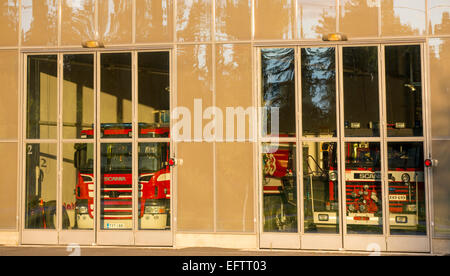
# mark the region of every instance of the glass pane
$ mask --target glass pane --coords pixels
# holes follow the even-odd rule
[[[345,187],[346,191],[346,213],[347,233],[352,234],[383,234],[382,209],[382,186],[380,152],[380,144],[371,142],[350,142],[345,144],[345,177],[346,183]]]
[[[27,61],[27,138],[32,139],[56,139],[57,135],[57,94],[57,55],[37,55],[35,56],[28,56]]]
[[[71,230],[78,229],[86,230],[94,228],[95,204],[94,195],[95,188],[94,165],[94,144],[78,143],[68,143],[63,145],[62,190],[62,199],[63,221],[62,228]]]
[[[139,127],[139,137],[169,137],[170,131],[170,82],[169,65],[170,61],[168,52],[147,52],[138,54],[138,97],[139,101],[138,105]]]
[[[358,136],[359,137],[371,137],[380,135],[379,124],[379,98],[378,57],[378,47],[345,47],[343,50],[343,73],[344,95],[344,114],[345,136],[350,137]]]
[[[422,105],[421,59],[420,48],[419,44],[409,46],[386,46],[385,50],[386,72],[386,99],[387,121],[387,132],[389,137],[419,136],[423,136]]]
[[[263,206],[264,216],[263,218],[264,232],[297,232],[298,227],[297,220],[297,194],[296,171],[296,143],[285,143],[275,144],[263,143],[262,163],[263,173]]]
[[[80,54],[78,55],[64,55],[63,88],[63,138],[67,139],[76,138],[93,138],[92,134],[94,119],[95,106],[94,93],[94,56],[91,54]]]
[[[56,144],[26,144],[26,178],[25,201],[25,229],[56,229],[57,225],[56,207],[57,189],[57,148]]]
[[[263,114],[262,131],[264,136],[296,136],[295,95],[295,50],[290,48],[281,48],[277,49],[261,49],[262,59],[262,100]]]
[[[389,193],[389,211],[390,233],[393,235],[426,235],[425,189],[424,165],[423,142],[392,142],[388,144]]]
[[[336,112],[336,83],[335,48],[303,48],[301,51],[302,73],[302,103],[303,125],[303,136],[316,137],[337,137]]]
[[[132,143],[106,143],[101,145],[101,190],[100,197],[101,201],[100,228],[103,230],[123,230],[132,229],[133,225],[132,218]]]
[[[339,185],[338,176],[337,151],[338,153],[337,143],[319,142],[303,142],[303,172],[304,194],[304,227],[306,233],[339,233],[339,197],[338,186]]]
[[[170,167],[168,162],[170,158],[170,143],[140,143],[138,147],[139,151],[138,169],[139,171],[139,229],[144,230],[150,229],[161,230],[170,229],[170,198],[171,178]]]
[[[102,133],[100,134],[102,138],[130,138],[132,134],[131,120],[132,116],[132,83],[131,60],[131,53],[107,53],[101,55],[101,90],[100,101],[101,105],[100,110],[101,129]]]

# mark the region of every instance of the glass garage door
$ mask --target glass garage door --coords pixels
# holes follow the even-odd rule
[[[394,251],[429,251],[427,215],[427,171],[424,165],[427,149],[424,121],[423,57],[421,44],[413,45],[370,45],[315,47],[259,48],[260,64],[260,94],[259,99],[262,110],[260,117],[260,187],[261,209],[260,247],[267,248],[339,249]]]
[[[26,105],[26,134],[24,148],[26,159],[24,166],[25,184],[22,244],[83,244],[172,246],[171,218],[172,203],[171,199],[172,169],[169,164],[173,152],[170,140],[170,108],[171,104],[170,85],[170,51],[149,51],[145,52],[105,52],[26,55],[27,64]]]

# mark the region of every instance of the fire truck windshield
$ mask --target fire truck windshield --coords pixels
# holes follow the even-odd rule
[[[110,173],[124,171],[132,171],[132,148],[131,144],[101,144],[101,152],[102,156],[101,160],[102,172],[105,173]]]
[[[380,159],[380,154],[379,149],[376,147],[377,143],[358,143],[352,142],[350,143],[346,143],[347,150],[346,165],[346,169],[360,169],[358,168],[374,169],[378,170],[381,166]]]
[[[388,147],[388,159],[389,169],[393,169],[402,168],[404,169],[409,168],[422,168],[421,160],[423,160],[423,148],[414,143],[408,144],[394,143],[390,143]]]
[[[101,160],[102,170],[103,173],[112,173],[132,170],[132,149],[131,144],[122,144],[113,143],[109,144],[102,144],[101,149],[102,156]],[[143,143],[139,145],[139,171],[142,173],[151,173],[159,171],[165,167],[168,159],[169,149],[169,145],[166,143]],[[84,173],[93,173],[93,158],[92,160],[94,144],[76,144],[75,147],[76,151],[75,158],[78,170]]]
[[[143,143],[139,145],[139,171],[142,173],[152,173],[160,170],[165,167],[168,157],[168,152],[169,152],[167,143]]]

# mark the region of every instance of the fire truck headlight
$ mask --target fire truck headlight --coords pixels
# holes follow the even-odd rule
[[[328,214],[319,214],[318,217],[319,221],[328,221],[329,219],[329,218]]]
[[[80,214],[87,214],[88,212],[88,207],[86,206],[77,206],[76,209],[77,209],[77,213]]]
[[[165,207],[161,206],[145,206],[144,213],[149,214],[158,214],[165,213]]]
[[[406,183],[410,182],[410,177],[408,173],[403,173],[405,174],[402,174],[401,178],[404,183]]]
[[[329,179],[332,181],[336,181],[338,176],[336,172],[333,171],[329,173]]]
[[[408,222],[408,220],[407,216],[396,216],[395,221],[397,222],[395,223],[400,223],[404,224]]]

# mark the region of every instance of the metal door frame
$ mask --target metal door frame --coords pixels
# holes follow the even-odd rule
[[[170,246],[174,245],[175,221],[176,213],[174,201],[176,197],[176,167],[171,167],[170,230],[137,230],[138,191],[137,179],[137,146],[139,142],[170,142],[170,157],[175,158],[176,147],[171,134],[170,138],[139,138],[134,134],[133,138],[119,139],[103,139],[99,137],[100,125],[100,92],[101,76],[100,57],[102,53],[130,53],[132,65],[132,116],[133,134],[137,133],[138,118],[137,61],[138,52],[168,52],[169,56],[170,110],[174,109],[176,97],[176,89],[174,72],[175,64],[172,46],[123,49],[72,49],[57,50],[48,52],[40,50],[23,51],[20,55],[23,59],[22,84],[22,129],[26,129],[27,115],[26,105],[27,101],[27,56],[42,55],[57,55],[57,139],[26,139],[26,131],[22,132],[20,156],[21,176],[20,211],[20,244],[44,244],[117,245]],[[129,230],[100,230],[100,198],[99,193],[101,182],[99,181],[101,156],[100,151],[101,142],[118,143],[131,143],[133,150],[133,167],[132,171],[133,183],[132,187],[133,209],[133,228]],[[96,181],[94,194],[95,210],[94,226],[93,230],[63,230],[61,217],[62,207],[62,148],[65,143],[87,143],[95,145],[94,168],[94,173]],[[25,215],[24,211],[26,184],[26,158],[22,158],[26,152],[25,148],[28,143],[56,144],[57,150],[57,173],[56,186],[57,216],[56,220],[57,224],[56,229],[25,229]],[[63,56],[73,54],[92,54],[94,61],[94,119],[96,126],[93,139],[88,140],[74,139],[63,139],[62,113],[63,103]],[[171,115],[169,124],[173,126],[173,119]]]
[[[410,41],[369,41],[339,42],[332,44],[325,43],[283,44],[272,44],[268,42],[255,45],[256,64],[255,95],[257,106],[261,106],[261,95],[262,91],[261,80],[261,48],[295,48],[296,108],[296,129],[297,137],[285,139],[280,139],[280,142],[295,142],[297,151],[297,184],[298,206],[297,211],[298,233],[265,233],[263,227],[263,200],[261,151],[262,143],[270,140],[261,136],[261,114],[257,114],[258,126],[257,154],[258,194],[258,215],[259,222],[258,232],[260,248],[307,249],[312,249],[378,251],[431,252],[431,233],[430,220],[431,208],[430,204],[431,170],[424,168],[426,218],[427,233],[423,236],[397,235],[389,235],[389,217],[387,149],[387,143],[391,141],[418,141],[423,142],[425,159],[431,157],[430,147],[429,110],[429,96],[428,79],[426,71],[427,58],[426,53],[426,41],[420,40]],[[304,163],[299,161],[302,156],[302,141],[309,141],[302,136],[301,87],[301,59],[300,52],[301,48],[315,48],[318,47],[336,47],[336,78],[337,126],[338,136],[336,137],[339,150],[338,159],[339,169],[339,193],[340,197],[339,210],[339,234],[310,234],[304,233],[304,215],[303,192],[304,186],[302,174]],[[352,141],[376,142],[380,144],[382,185],[383,227],[383,234],[379,235],[365,234],[347,234],[346,224],[345,161],[343,155],[345,143]],[[421,45],[422,102],[423,137],[387,137],[386,124],[386,90],[385,67],[385,47],[395,45]],[[343,63],[342,48],[347,47],[374,46],[378,48],[379,105],[380,137],[345,137],[344,131],[343,92]],[[321,139],[317,138],[310,141],[334,141],[333,139]]]

